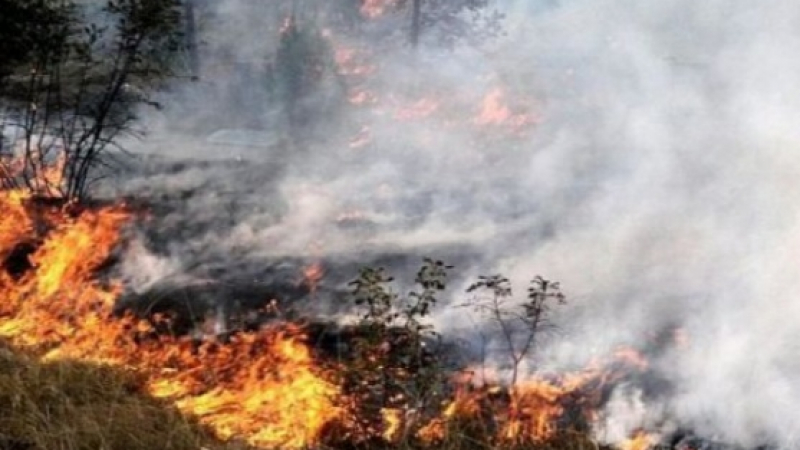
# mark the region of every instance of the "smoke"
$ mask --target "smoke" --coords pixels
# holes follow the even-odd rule
[[[765,441],[788,447],[796,443],[799,420],[794,409],[800,390],[792,375],[798,356],[794,340],[800,328],[789,319],[797,309],[788,250],[796,240],[798,223],[791,206],[798,200],[790,185],[799,166],[793,148],[797,141],[797,100],[784,96],[798,83],[796,49],[800,8],[785,3],[703,2],[567,2],[531,21],[529,36],[539,36],[532,52],[575,68],[568,79],[547,75],[546,67],[539,73],[550,82],[547,91],[571,93],[555,102],[543,126],[556,138],[532,152],[530,171],[557,177],[541,193],[544,199],[569,187],[587,166],[597,185],[555,228],[555,236],[543,241],[534,239],[528,253],[508,256],[503,267],[518,278],[534,272],[544,272],[568,286],[577,305],[563,316],[573,339],[551,348],[554,358],[565,359],[621,341],[637,342],[649,331],[677,322],[687,328],[691,344],[658,367],[677,383],[678,394],[668,400],[675,417],[707,433],[748,445]]]
[[[226,270],[257,278],[265,260],[323,255],[349,264],[368,263],[381,254],[451,256],[464,277],[500,271],[519,284],[539,274],[561,282],[570,303],[555,316],[564,336],[547,341],[539,360],[548,367],[564,367],[608,351],[618,343],[641,343],[651,333],[679,323],[690,336],[688,345],[651,362],[676,388],[669,398],[644,407],[636,394],[615,396],[608,413],[619,415],[611,430],[638,425],[631,412],[662,411],[703,433],[746,445],[768,442],[787,447],[798,443],[800,394],[799,303],[792,250],[800,243],[798,156],[800,97],[792,95],[800,84],[800,5],[793,2],[580,0],[537,2],[506,0],[506,37],[486,48],[445,51],[426,45],[416,54],[396,46],[391,53],[372,48],[370,62],[379,68],[367,84],[382,102],[372,110],[350,110],[337,116],[337,126],[320,126],[325,139],[288,152],[273,148],[208,146],[152,115],[153,138],[136,151],[160,156],[143,158],[113,189],[170,201],[144,247],[126,256],[125,270],[150,283],[163,270],[218,276]],[[452,126],[456,113],[435,113],[417,120],[399,120],[389,107],[393,100],[406,105],[420,98],[474,105],[476,115],[485,94],[499,83],[515,98],[532,102],[539,121],[523,139],[510,137],[489,142],[476,137],[475,127]],[[212,33],[241,61],[254,59],[276,45],[267,38],[277,28],[254,23],[244,2],[218,1],[222,19]],[[226,105],[206,89],[196,85],[175,90],[167,103],[186,122],[213,132],[214,117],[276,116],[274,105]],[[464,335],[466,309],[442,308],[436,318],[441,331]],[[232,89],[246,87],[236,69],[204,81]],[[371,138],[367,149],[351,149],[348,141],[365,125]],[[335,219],[346,212],[371,219],[348,229]],[[266,130],[278,143],[286,131],[278,124]],[[342,40],[342,45],[370,49],[369,43]]]

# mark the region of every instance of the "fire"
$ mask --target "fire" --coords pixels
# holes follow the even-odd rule
[[[624,361],[632,366],[637,367],[641,371],[645,371],[649,366],[649,361],[639,352],[634,349],[627,347],[621,347],[616,350],[614,354],[616,358],[620,361]]]
[[[126,367],[142,375],[142,388],[157,398],[169,400],[188,415],[196,418],[223,439],[240,439],[255,447],[298,449],[322,444],[333,428],[359,442],[377,438],[396,443],[407,436],[434,445],[470,430],[490,442],[506,446],[551,440],[562,430],[567,417],[590,423],[602,400],[601,390],[631,371],[646,370],[649,362],[633,349],[620,349],[610,361],[598,361],[579,372],[551,377],[535,374],[509,387],[489,378],[478,381],[469,375],[453,381],[445,400],[434,412],[420,410],[410,402],[377,408],[381,426],[356,437],[353,398],[342,388],[340,363],[323,361],[312,349],[307,328],[293,323],[272,324],[255,331],[234,333],[225,343],[210,339],[200,342],[188,336],[169,336],[161,330],[171,319],[165,315],[146,320],[127,315],[116,317],[111,312],[124,287],[114,280],[106,280],[102,270],[123,237],[124,228],[135,217],[124,203],[85,208],[62,199],[50,204],[34,197],[52,194],[48,188],[62,184],[63,159],[55,164],[38,168],[29,193],[0,189],[0,335],[46,359],[76,359]],[[533,117],[509,105],[501,87],[486,94],[477,117],[472,118],[472,109],[453,106],[451,96],[401,96],[381,91],[380,98],[358,83],[378,70],[366,50],[336,46],[335,57],[341,74],[348,76],[355,85],[348,99],[354,106],[373,106],[387,100],[388,117],[403,121],[438,116],[451,116],[451,110],[468,110],[456,119],[460,126],[500,126],[519,130],[534,122]],[[314,292],[326,275],[320,256],[315,254],[315,262],[302,269],[302,281]],[[365,0],[360,11],[368,18],[378,18],[397,5],[397,0]],[[621,450],[649,450],[653,438],[646,434],[636,435]],[[365,124],[349,144],[355,149],[372,143],[372,130]],[[363,211],[351,210],[334,219],[341,222],[365,220]],[[24,164],[4,164],[14,175],[23,173]],[[289,33],[294,25],[293,17],[286,17],[281,33]],[[23,267],[13,275],[4,267],[12,261]],[[384,184],[376,195],[391,196],[391,187]],[[384,342],[380,351],[389,352],[392,346]],[[24,243],[31,251],[18,250]],[[616,371],[614,364],[625,366]]]
[[[16,244],[21,242],[33,232],[33,226],[25,210],[23,202],[26,196],[17,191],[0,191],[0,211],[2,214],[2,220],[0,220],[0,261],[5,261],[14,248]]]
[[[124,203],[90,208],[67,204],[45,206],[15,191],[0,191],[0,262],[6,262],[20,242],[33,242],[35,249],[29,256],[29,267],[17,278],[0,271],[0,336],[49,360],[74,359],[126,367],[142,375],[142,388],[154,396],[173,402],[180,410],[211,428],[221,439],[240,439],[255,447],[298,449],[322,443],[334,429],[357,440],[379,438],[392,443],[409,436],[431,445],[449,439],[480,422],[485,440],[505,445],[545,441],[557,435],[566,417],[581,417],[588,423],[601,400],[599,390],[627,372],[610,370],[607,363],[599,362],[577,373],[555,377],[533,376],[508,388],[484,379],[480,384],[468,376],[452,383],[455,390],[434,417],[410,403],[380,408],[381,427],[367,431],[355,431],[352,402],[340,384],[340,362],[325,363],[312,350],[305,327],[289,323],[265,325],[258,331],[236,333],[226,342],[211,340],[199,342],[187,336],[171,336],[157,330],[171,318],[159,315],[148,321],[128,316],[114,317],[111,310],[123,287],[113,281],[104,281],[98,275],[118,244],[133,213]],[[303,279],[313,287],[325,276],[322,265],[317,262],[303,269]],[[618,353],[612,361],[641,369],[643,358],[628,350]],[[36,231],[44,223],[46,231]],[[634,445],[630,450],[646,450]]]
[[[363,16],[369,19],[375,19],[381,17],[393,8],[397,6],[400,0],[363,0],[363,2],[360,11]]]
[[[377,101],[377,97],[373,94],[369,92],[364,90],[365,91],[359,91],[354,93],[347,98],[349,102],[354,105],[360,105],[375,104]]]
[[[317,261],[303,268],[303,281],[310,289],[312,293],[315,292],[320,282],[324,276],[324,269],[321,262]]]
[[[401,410],[394,408],[382,408],[381,413],[384,424],[384,430],[381,436],[388,442],[397,442],[401,436],[403,428],[403,413]]]
[[[333,39],[329,39],[333,42],[334,48],[334,59],[337,65],[340,74],[353,77],[364,76],[372,74],[377,70],[376,66],[367,62],[371,56],[366,50],[353,47],[349,47],[336,43]]]
[[[0,274],[0,334],[19,346],[40,348],[44,359],[72,358],[129,367],[143,373],[146,389],[156,396],[172,400],[183,412],[197,417],[223,437],[244,437],[252,445],[300,447],[312,442],[326,424],[338,416],[340,410],[332,403],[338,388],[325,380],[316,364],[300,327],[286,325],[255,333],[236,335],[227,346],[210,341],[197,345],[188,338],[157,336],[152,324],[129,317],[112,320],[110,311],[122,287],[113,283],[105,284],[95,281],[95,273],[112,252],[130,215],[123,205],[115,205],[81,212],[74,218],[62,213],[59,222],[30,257],[32,267],[17,281]],[[32,208],[23,202],[25,196],[12,192],[3,192],[0,203],[4,213],[0,218],[0,255],[8,256],[17,243],[34,237],[29,215]]]
[[[394,117],[399,120],[407,120],[423,118],[427,117],[439,110],[441,103],[439,100],[431,98],[422,98],[407,106],[399,108]]]
[[[515,131],[520,131],[527,126],[535,122],[534,118],[529,114],[514,111],[506,102],[506,95],[502,88],[494,88],[486,94],[483,100],[480,111],[474,121],[475,124],[483,126],[506,126]]]
[[[331,34],[328,38],[334,48],[334,57],[340,74],[347,83],[347,102],[355,108],[365,109],[377,119],[388,118],[398,121],[413,121],[435,117],[439,126],[450,128],[468,128],[482,135],[505,137],[522,135],[540,121],[539,117],[533,114],[528,100],[514,98],[512,102],[504,87],[495,80],[495,86],[482,97],[478,111],[474,110],[475,98],[453,91],[444,92],[440,89],[434,92],[409,92],[401,85],[380,83],[381,59],[366,47],[352,44]],[[400,3],[393,0],[365,0],[362,4],[362,14],[371,18],[381,17]],[[359,132],[350,142],[350,148],[361,148],[371,141],[363,132]]]
[[[323,380],[315,371],[314,360],[300,330],[290,327],[257,334],[238,335],[230,345],[208,344],[195,356],[184,353],[181,358],[186,365],[174,367],[179,370],[170,377],[162,377],[150,387],[156,396],[174,399],[179,408],[201,418],[201,421],[212,426],[221,438],[246,437],[249,444],[258,446],[299,448],[315,441],[324,426],[338,417],[339,411],[331,402],[338,392],[335,386]],[[253,358],[256,349],[262,356]]]
[[[64,173],[66,162],[66,155],[62,147],[56,142],[52,142],[51,148],[47,151],[43,151],[34,145],[22,142],[17,144],[15,150],[12,155],[0,155],[0,185],[10,189],[25,186],[32,195],[59,196],[63,187]],[[31,145],[30,149],[20,148],[26,145]],[[56,159],[51,160],[54,154]]]
[[[651,450],[658,442],[655,435],[642,430],[637,430],[631,437],[617,446],[621,450]]]
[[[484,380],[480,382],[473,381],[475,370],[457,379],[460,387],[454,399],[447,405],[441,418],[430,423],[420,431],[419,436],[426,442],[440,442],[446,439],[454,421],[464,427],[471,423],[492,423],[491,438],[497,443],[506,446],[547,441],[556,437],[561,429],[564,418],[568,416],[574,425],[591,423],[595,418],[595,413],[602,402],[601,390],[623,372],[615,373],[605,369],[606,365],[598,361],[581,371],[566,374],[556,377],[531,377],[507,389],[496,382]],[[613,362],[627,364],[627,360],[614,358]]]

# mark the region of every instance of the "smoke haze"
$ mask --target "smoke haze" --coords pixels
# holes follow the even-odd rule
[[[800,345],[800,310],[793,252],[800,244],[800,155],[795,148],[800,141],[800,2],[579,0],[535,2],[504,1],[506,37],[485,47],[446,51],[424,44],[417,55],[399,48],[392,52],[373,51],[368,61],[378,68],[366,83],[381,99],[376,107],[351,109],[337,116],[337,126],[321,127],[325,139],[291,153],[267,149],[247,150],[246,162],[210,162],[221,154],[190,142],[155,114],[146,118],[153,136],[135,149],[144,155],[113,190],[152,197],[186,195],[156,220],[159,230],[145,233],[125,256],[124,276],[138,290],[167,276],[214,277],[226,271],[257,278],[266,261],[319,256],[365,264],[382,252],[461,259],[452,262],[461,276],[500,272],[520,284],[539,274],[561,282],[569,302],[555,317],[564,337],[547,341],[540,360],[549,367],[563,367],[609,351],[616,343],[642,343],[650,334],[678,324],[688,332],[689,343],[650,362],[676,385],[668,400],[642,406],[637,392],[619,394],[609,406],[611,434],[661,418],[640,411],[666,411],[672,419],[712,436],[749,446],[766,441],[790,448],[800,438]],[[453,125],[463,117],[441,105],[436,113],[405,121],[387,110],[389,90],[404,102],[421,98],[472,105],[478,116],[484,96],[499,85],[510,99],[528,103],[536,120],[525,134],[489,141],[475,136],[480,126]],[[272,48],[261,22],[251,20],[244,1],[218,1],[222,15],[213,37],[239,51],[236,60],[252,60]],[[164,100],[187,123],[207,113],[246,115],[251,111],[219,111],[220,103],[198,86],[182,86]],[[467,310],[441,307],[435,318],[441,331],[463,335]],[[341,227],[335,218],[353,210],[372,219],[373,229]],[[348,143],[366,125],[371,140],[365,149],[353,149]],[[242,86],[234,74],[217,76],[211,82]],[[281,126],[265,130],[270,139],[281,140]],[[342,40],[342,46],[370,49],[367,43]],[[269,105],[258,105],[260,115],[274,114]]]

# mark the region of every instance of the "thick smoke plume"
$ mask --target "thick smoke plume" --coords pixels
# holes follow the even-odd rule
[[[482,100],[496,85],[531,105],[535,121],[526,135],[488,142],[476,137],[475,127],[451,126],[454,116],[443,113],[410,120],[354,109],[336,117],[347,126],[321,126],[323,138],[295,151],[250,149],[243,160],[216,161],[225,151],[198,144],[158,117],[151,115],[152,137],[137,149],[143,156],[115,190],[172,201],[155,223],[159,226],[126,255],[125,272],[137,290],[168,276],[203,278],[237,275],[256,279],[269,269],[264,261],[321,256],[363,265],[386,253],[449,258],[464,277],[498,271],[521,283],[540,273],[561,282],[571,303],[556,318],[563,334],[542,348],[541,363],[553,368],[581,362],[620,343],[640,343],[668,327],[681,326],[689,336],[687,345],[660,355],[650,363],[674,385],[671,394],[656,401],[619,393],[609,407],[611,433],[661,419],[643,411],[663,411],[680,424],[735,443],[796,445],[800,431],[800,381],[796,378],[800,365],[800,304],[792,254],[800,239],[800,222],[797,218],[800,120],[800,2],[577,0],[531,2],[504,2],[506,36],[488,46],[442,50],[424,42],[417,51],[372,52],[370,62],[378,67],[369,84],[379,96],[388,90],[409,99],[458,100],[480,112]],[[220,21],[213,35],[234,50],[236,61],[258,59],[276,45],[243,1],[219,1]],[[205,120],[211,110],[219,117],[274,114],[270,105],[242,103],[229,111],[196,84],[177,88],[166,101],[185,123]],[[465,309],[441,307],[437,317],[443,332],[464,333],[448,324],[467,324]],[[215,74],[211,82],[235,88],[248,87],[240,71]],[[370,134],[368,149],[354,150],[348,143],[366,125]],[[346,212],[372,219],[350,229],[335,219]],[[280,141],[284,128],[265,129],[263,139]],[[342,41],[340,45],[370,50],[369,43]]]

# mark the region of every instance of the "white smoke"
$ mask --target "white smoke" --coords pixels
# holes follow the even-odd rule
[[[702,432],[746,445],[768,440],[786,447],[796,444],[800,430],[800,382],[796,376],[800,363],[795,246],[800,244],[800,223],[795,210],[800,201],[800,126],[800,3],[788,1],[695,0],[574,0],[542,3],[506,0],[508,36],[488,49],[447,52],[423,48],[416,57],[403,52],[376,55],[380,82],[403,91],[440,92],[479,102],[493,76],[535,97],[542,120],[526,143],[476,144],[472,135],[434,119],[408,123],[388,117],[369,119],[374,149],[356,154],[338,133],[325,144],[283,158],[264,151],[263,160],[245,166],[192,168],[169,174],[139,175],[121,188],[129,192],[173,192],[177,189],[203,190],[161,220],[192,223],[204,230],[170,246],[171,264],[131,255],[132,261],[155,267],[188,267],[197,255],[223,261],[313,253],[308,245],[321,241],[325,251],[357,254],[373,247],[435,252],[435,243],[460,243],[481,249],[480,265],[459,268],[469,274],[501,271],[519,284],[538,274],[560,281],[570,302],[556,317],[566,337],[549,341],[542,357],[550,366],[565,366],[605,352],[618,343],[639,343],[652,331],[678,323],[688,330],[690,345],[656,365],[677,387],[667,404],[655,405]],[[331,217],[350,208],[372,211],[385,232],[356,236],[331,225]],[[238,43],[247,55],[254,54],[260,27],[239,23],[222,38]],[[150,152],[208,160],[216,156],[171,135],[171,143]],[[460,332],[466,311],[445,308],[436,319],[443,331]],[[630,414],[647,408],[617,408],[624,399],[616,399],[610,410],[619,424],[636,424]],[[248,14],[238,2],[222,1],[226,15]],[[288,211],[281,221],[273,219],[281,201]],[[229,192],[238,203],[228,212]],[[279,174],[270,171],[273,163],[283,166]],[[397,206],[404,194],[412,199]]]

